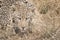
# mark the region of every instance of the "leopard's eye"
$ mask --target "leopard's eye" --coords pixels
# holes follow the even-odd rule
[[[27,21],[29,18],[26,18]]]
[[[16,18],[12,18],[12,22],[15,23],[17,23]]]
[[[15,20],[12,20],[13,23],[15,23]]]
[[[21,20],[21,18],[18,19]]]
[[[12,11],[15,12],[15,8],[12,8]]]
[[[26,21],[30,21],[30,18],[26,18]]]

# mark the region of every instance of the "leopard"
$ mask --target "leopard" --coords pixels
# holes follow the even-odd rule
[[[40,16],[37,10],[34,5],[29,3],[30,2],[27,3],[23,2],[25,3],[17,1],[16,3],[11,6],[11,12],[10,10],[11,14],[12,19],[11,17],[12,23],[12,27],[14,30],[16,35],[20,36],[21,37],[25,37],[26,36],[30,38],[31,37],[33,37],[31,36],[36,37],[40,36],[44,34],[46,30],[47,29],[43,27],[45,26],[41,19],[43,17],[41,16]],[[28,5],[30,6],[27,6]],[[37,36],[37,35],[38,35],[39,36]],[[33,36],[33,35],[34,35],[34,36]]]
[[[31,7],[33,8],[26,6],[28,5],[24,3],[17,1],[19,2],[17,2],[11,6],[11,14],[12,24],[13,26],[12,27],[15,31],[15,33],[21,36],[21,35],[25,36],[23,35],[28,35],[28,33],[32,33],[32,26],[33,28],[32,24],[33,26],[32,20],[35,14],[34,9],[36,8]],[[32,6],[29,2],[28,4],[31,6]]]

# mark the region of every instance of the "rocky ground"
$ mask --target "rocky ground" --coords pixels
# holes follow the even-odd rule
[[[0,40],[60,40],[60,0],[0,0]]]

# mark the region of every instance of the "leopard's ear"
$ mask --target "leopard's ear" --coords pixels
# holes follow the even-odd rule
[[[15,5],[11,5],[13,6],[10,6],[10,11],[12,11],[12,12],[16,11],[16,9]]]
[[[32,17],[34,14],[35,13],[29,12],[27,14],[28,18]]]
[[[32,3],[29,8],[30,8],[31,12],[29,14],[32,18],[36,13],[36,8]]]
[[[32,9],[27,13],[28,17],[33,17],[35,14],[35,9]]]

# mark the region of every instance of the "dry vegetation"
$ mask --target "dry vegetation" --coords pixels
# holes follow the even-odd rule
[[[0,40],[60,40],[60,0],[0,0]]]

